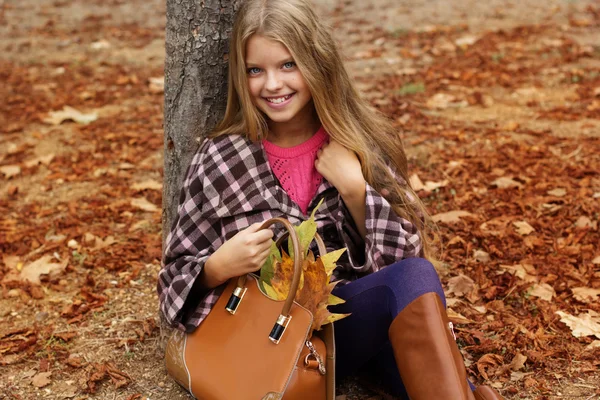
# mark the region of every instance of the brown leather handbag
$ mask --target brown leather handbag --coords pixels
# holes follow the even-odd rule
[[[277,301],[270,298],[259,288],[257,275],[251,274],[230,280],[226,288],[209,314],[196,330],[189,334],[176,330],[166,346],[166,365],[169,374],[196,398],[206,400],[276,400],[280,399],[289,400],[309,399],[314,400],[335,400],[335,351],[333,324],[326,325],[319,331],[308,337],[313,318],[311,313],[293,300],[301,277],[303,252],[294,228],[286,219],[272,218],[265,222],[261,228],[266,228],[277,222],[282,223],[288,231],[295,253],[294,274],[288,297],[285,301]],[[316,239],[320,254],[325,254],[326,250],[321,238],[317,234]]]

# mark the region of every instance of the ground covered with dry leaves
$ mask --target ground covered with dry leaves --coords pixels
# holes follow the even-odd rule
[[[473,381],[493,383],[508,399],[592,399],[600,397],[600,230],[600,4],[591,1],[485,2],[350,1],[321,0],[317,4],[335,30],[359,89],[374,106],[393,118],[403,136],[411,164],[412,182],[438,224],[443,246],[439,268],[461,348]],[[0,399],[184,399],[189,397],[166,376],[158,344],[156,282],[160,258],[163,118],[164,6],[161,1],[30,1],[0,3],[0,81],[0,355]],[[339,400],[388,398],[352,379],[340,385]]]

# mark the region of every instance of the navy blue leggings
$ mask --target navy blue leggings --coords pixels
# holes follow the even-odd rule
[[[394,318],[412,301],[424,294],[432,292],[437,293],[445,306],[445,296],[437,272],[431,263],[422,258],[409,258],[395,263],[374,273],[334,289],[333,294],[347,301],[343,304],[330,307],[331,312],[340,313],[351,313],[351,315],[334,323],[336,344],[336,378],[341,379],[354,374],[360,370],[367,369],[396,396],[408,399],[397,368],[392,348],[388,336],[388,330]]]

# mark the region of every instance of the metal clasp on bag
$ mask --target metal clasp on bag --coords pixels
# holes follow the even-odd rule
[[[235,314],[247,290],[247,288],[243,287],[236,287],[230,297],[225,308],[228,312],[232,314],[232,315]]]
[[[277,320],[269,335],[269,338],[273,343],[278,344],[282,337],[292,317],[288,316],[280,315]]]
[[[308,366],[309,362],[309,357],[314,357],[314,358],[318,363],[319,367],[319,371],[321,375],[326,375],[326,369],[324,364],[320,356],[313,345],[309,340],[306,340],[306,345],[309,349],[310,353],[306,355],[305,360],[304,359],[305,366]]]

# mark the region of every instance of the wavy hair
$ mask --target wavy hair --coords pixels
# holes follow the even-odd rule
[[[213,137],[228,134],[240,134],[254,141],[267,137],[268,129],[266,118],[253,104],[248,87],[245,61],[247,40],[255,33],[283,44],[292,55],[311,92],[314,106],[321,123],[332,139],[356,153],[360,161],[365,179],[376,191],[386,193],[386,198],[398,214],[416,225],[423,242],[423,257],[435,259],[432,243],[433,225],[423,204],[409,184],[407,159],[400,135],[386,116],[371,107],[357,92],[345,68],[335,42],[325,25],[318,19],[309,0],[244,0],[235,19],[230,44],[227,105],[224,118],[209,136]],[[404,181],[399,183],[393,173]]]

